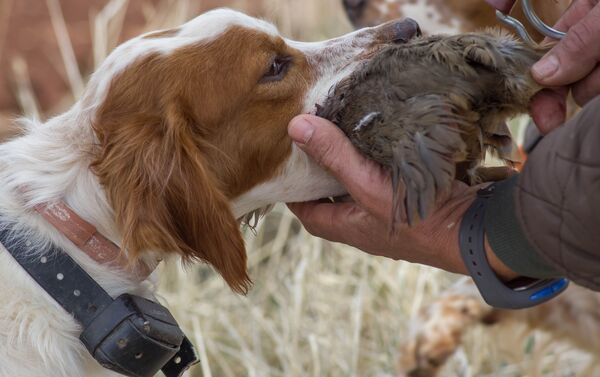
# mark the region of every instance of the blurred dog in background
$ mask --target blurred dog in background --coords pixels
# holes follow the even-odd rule
[[[343,0],[344,9],[353,25],[357,28],[372,26],[394,19],[404,17],[411,17],[418,21],[424,34],[454,33],[475,31],[487,27],[498,26],[495,15],[495,10],[482,0],[426,0],[421,1],[399,0]],[[570,4],[572,0],[533,0],[532,3],[542,20],[549,24],[554,24]],[[542,40],[541,34],[527,23],[521,8],[517,3],[512,12],[513,16],[522,21],[536,41]]]

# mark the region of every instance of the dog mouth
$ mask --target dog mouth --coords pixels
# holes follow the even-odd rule
[[[326,114],[331,112],[328,103],[331,97],[340,92],[344,92],[345,82],[350,80],[354,77],[368,65],[375,58],[386,50],[399,46],[423,37],[419,24],[414,20],[409,17],[401,21],[392,21],[380,26],[374,39],[374,43],[353,58],[352,61],[341,67],[337,67],[336,72],[348,71],[346,75],[340,80],[331,83],[326,94],[322,100],[316,103],[314,109],[309,113],[322,117],[329,118]]]

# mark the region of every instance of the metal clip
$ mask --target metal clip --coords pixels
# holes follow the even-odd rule
[[[557,30],[549,26],[541,20],[534,10],[530,0],[521,0],[521,3],[525,16],[532,26],[542,34],[547,37],[560,40],[567,34]],[[538,46],[536,42],[531,37],[522,23],[513,17],[503,13],[497,9],[496,14],[499,21],[514,29],[521,38],[527,43],[533,46]]]

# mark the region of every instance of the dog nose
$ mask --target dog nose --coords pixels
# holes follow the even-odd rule
[[[421,36],[422,34],[419,24],[415,20],[410,18],[407,18],[401,21],[397,22],[393,24],[395,36],[394,42],[399,42],[403,43],[415,37]]]
[[[407,19],[392,21],[386,24],[382,25],[384,36],[388,41],[396,43],[404,43],[415,37],[418,37],[422,35],[422,33],[418,23],[414,20],[410,18],[405,18]]]

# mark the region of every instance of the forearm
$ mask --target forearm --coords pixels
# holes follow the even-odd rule
[[[407,259],[406,244],[411,244],[414,251],[413,256],[409,261],[432,266],[451,272],[468,275],[468,271],[459,249],[459,228],[465,214],[474,201],[481,186],[461,189],[448,199],[429,221],[415,225],[416,235],[422,235],[414,238],[418,241],[406,243],[407,235],[399,235],[399,241],[392,241],[395,251],[386,254],[395,259]],[[488,261],[491,267],[502,280],[509,281],[526,274],[516,272],[497,256],[486,237],[485,249]],[[502,200],[496,197],[498,205],[503,205]],[[357,246],[365,250],[362,244]]]

